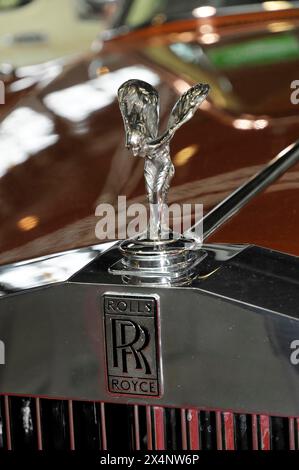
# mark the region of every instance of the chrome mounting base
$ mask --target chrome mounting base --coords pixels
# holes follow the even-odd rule
[[[136,285],[149,285],[168,286],[172,285],[177,286],[190,284],[196,273],[195,267],[204,259],[206,255],[205,251],[201,249],[195,240],[184,237],[154,240],[147,239],[139,238],[122,241],[119,247],[122,257],[119,261],[114,264],[109,270],[110,274],[121,275],[124,283]]]

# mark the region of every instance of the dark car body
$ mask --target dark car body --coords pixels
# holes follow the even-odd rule
[[[162,125],[166,123],[175,100],[188,86],[198,81],[209,81],[212,91],[207,105],[202,107],[191,122],[176,135],[172,145],[173,160],[177,169],[170,193],[170,202],[201,202],[206,212],[298,137],[298,109],[291,101],[291,82],[295,80],[299,61],[297,24],[299,20],[297,10],[279,11],[210,18],[208,24],[212,24],[214,33],[201,33],[200,29],[207,25],[205,20],[180,21],[147,28],[104,42],[101,51],[65,64],[58,62],[20,70],[23,76],[7,85],[6,107],[1,108],[2,155],[9,155],[0,179],[1,215],[0,262],[5,263],[95,243],[96,206],[102,201],[116,203],[119,194],[126,194],[130,202],[145,200],[142,161],[129,158],[129,153],[124,147],[124,134],[116,97],[117,86],[128,77],[144,77],[156,84],[161,95]],[[298,255],[297,235],[298,229],[296,170],[295,166],[280,180],[258,197],[213,237],[214,242],[251,243]],[[21,229],[19,223],[28,216],[35,217],[32,229]],[[255,43],[263,52],[250,53]],[[217,40],[212,44],[204,44],[202,37],[206,41]],[[279,41],[283,46],[275,54]],[[219,64],[221,52],[224,58]]]
[[[162,323],[170,334],[162,338],[165,380],[164,395],[161,399],[110,397],[105,387],[102,349],[97,363],[101,340],[98,336],[95,312],[99,295],[111,290],[115,283],[105,270],[109,255],[98,265],[95,256],[105,250],[95,235],[96,208],[101,202],[117,205],[118,195],[125,194],[130,202],[146,202],[142,160],[131,158],[125,147],[123,126],[117,102],[117,88],[127,79],[136,78],[148,81],[158,89],[161,97],[161,122],[165,126],[172,106],[179,96],[194,83],[205,82],[212,86],[209,98],[190,122],[177,133],[171,148],[176,171],[168,201],[202,203],[206,213],[257,172],[281,151],[299,138],[298,106],[292,102],[292,83],[298,79],[299,51],[299,10],[290,8],[282,11],[263,11],[161,22],[158,18],[150,25],[126,33],[110,34],[110,38],[94,44],[95,51],[76,59],[58,61],[15,70],[6,80],[6,104],[0,108],[0,157],[4,156],[0,169],[0,240],[2,328],[14,344],[7,352],[13,367],[6,366],[1,376],[2,445],[7,447],[74,448],[186,449],[211,448],[298,448],[298,420],[297,369],[288,369],[289,342],[296,338],[298,320],[295,308],[298,282],[299,226],[298,207],[298,165],[294,166],[252,201],[207,240],[212,247],[197,287],[202,289],[202,299],[197,301],[194,290],[173,293],[173,317],[164,317]],[[59,255],[50,257],[46,270],[42,266],[44,256],[75,249],[82,257],[70,272],[58,273]],[[231,246],[239,256],[232,262],[232,252],[217,253],[222,243]],[[200,341],[200,352],[195,348],[200,329],[210,333]],[[185,329],[181,335],[179,323],[186,310]],[[168,304],[164,289],[159,293],[162,305]],[[24,415],[31,416],[31,424],[22,425]],[[219,271],[219,260],[228,260],[226,267]],[[231,296],[233,300],[224,306],[220,303]],[[216,348],[225,343],[223,355]],[[128,287],[132,296],[137,288]],[[253,245],[243,252],[241,246]],[[29,264],[19,262],[34,258]]]

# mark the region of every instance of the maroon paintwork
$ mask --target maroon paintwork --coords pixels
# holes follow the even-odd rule
[[[95,208],[101,202],[116,203],[118,195],[127,195],[129,202],[145,201],[142,159],[134,159],[124,147],[124,132],[116,97],[117,87],[125,80],[133,77],[147,80],[157,86],[161,95],[162,121],[165,125],[171,108],[178,96],[190,85],[198,81],[209,82],[212,88],[208,103],[202,106],[194,118],[178,132],[172,144],[173,160],[177,168],[170,192],[170,202],[202,202],[206,212],[252,175],[280,151],[299,137],[299,107],[290,102],[291,82],[299,78],[299,53],[266,63],[246,64],[218,69],[209,58],[209,51],[219,45],[241,45],[247,41],[273,38],[277,34],[291,35],[294,41],[298,40],[299,14],[295,9],[282,12],[270,12],[186,21],[151,27],[105,42],[101,52],[88,54],[75,61],[56,62],[15,72],[24,76],[8,83],[6,105],[0,109],[0,264],[6,263],[100,242],[95,236],[96,215]],[[299,165],[289,171],[209,239],[214,242],[252,243],[299,255],[299,249]],[[193,64],[173,52],[172,44],[202,46],[204,60]],[[183,156],[178,151],[193,145]]]

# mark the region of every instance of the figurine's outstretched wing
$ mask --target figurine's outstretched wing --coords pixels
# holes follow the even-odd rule
[[[200,105],[206,98],[209,92],[210,88],[208,84],[197,84],[185,92],[180,98],[172,109],[168,123],[168,130],[172,134],[182,125],[190,119],[191,119],[194,114]]]
[[[159,107],[159,98],[156,89],[146,82],[139,80],[129,80],[120,87],[118,91],[118,96],[120,108],[124,122],[126,134],[126,145],[129,146],[131,137],[133,132],[136,131],[145,138],[146,142],[156,138],[158,133]]]

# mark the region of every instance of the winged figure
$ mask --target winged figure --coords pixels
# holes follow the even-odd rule
[[[165,210],[170,182],[174,174],[174,168],[170,156],[170,142],[178,128],[190,119],[207,96],[209,91],[209,84],[198,84],[192,87],[183,94],[172,109],[166,130],[158,137],[159,119],[159,98],[157,90],[149,84],[140,80],[128,80],[118,89],[118,96],[120,108],[124,123],[126,136],[126,147],[132,150],[134,156],[145,158],[144,169],[146,187],[150,209],[151,222],[150,227],[151,239],[161,239],[164,225],[163,218]]]

